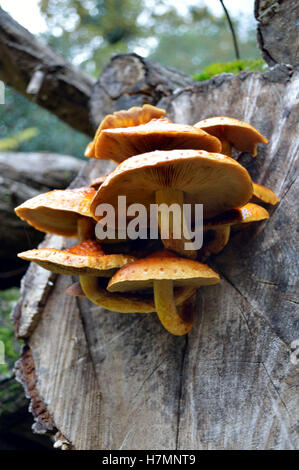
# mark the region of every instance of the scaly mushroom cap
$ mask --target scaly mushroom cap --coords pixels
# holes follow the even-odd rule
[[[261,206],[253,203],[249,203],[244,206],[239,208],[233,209],[230,211],[225,212],[211,219],[205,221],[204,225],[204,229],[210,230],[222,226],[227,226],[244,223],[245,224],[263,220],[269,218],[269,214],[267,210]]]
[[[133,203],[139,203],[145,206],[149,215],[150,204],[155,203],[155,192],[162,189],[170,188],[182,191],[184,195],[184,203],[203,203],[204,218],[212,217],[227,210],[245,205],[250,199],[252,195],[252,186],[251,179],[246,169],[233,159],[219,154],[195,150],[174,150],[170,151],[157,151],[133,157],[123,162],[107,177],[94,198],[91,205],[92,215],[99,220],[101,218],[95,216],[97,206],[102,203],[108,203],[112,205],[117,213],[118,195],[126,196],[127,207]]]
[[[253,183],[253,195],[251,200],[254,202],[263,203],[274,205],[276,205],[277,204],[279,200],[275,193],[270,189],[265,186],[255,183]]]
[[[217,138],[210,135],[204,131],[188,125],[179,124],[175,124],[166,119],[154,119],[145,124],[131,127],[103,130],[96,141],[95,150],[96,158],[111,160],[119,163],[132,156],[156,150],[189,149],[201,149],[212,152],[220,152],[221,148],[221,143]]]
[[[78,218],[82,216],[91,217],[90,206],[92,200],[97,191],[94,188],[86,187],[76,189],[56,190],[47,193],[41,194],[26,201],[15,209],[16,214],[23,220],[38,230],[68,237],[75,237],[77,234],[77,224]]]
[[[135,261],[117,271],[109,281],[107,289],[111,292],[121,292],[136,291],[151,288],[153,287],[153,282],[157,280],[160,281],[169,280],[173,281],[173,287],[191,286],[196,287],[216,284],[220,282],[219,275],[208,266],[199,262],[184,258],[177,257],[173,252],[163,250],[143,259]]]
[[[97,130],[93,141],[89,143],[85,151],[85,156],[95,158],[95,143],[100,134],[102,130],[112,128],[120,128],[139,125],[140,124],[144,124],[148,122],[152,119],[157,119],[163,117],[165,114],[165,110],[156,107],[148,104],[146,104],[141,107],[133,107],[128,110],[123,110],[117,111],[112,114],[106,116],[100,124]]]
[[[257,153],[257,143],[266,143],[269,141],[252,126],[249,124],[230,117],[213,117],[197,122],[194,127],[202,129],[212,135],[217,137],[222,140],[227,141],[232,144],[233,147],[240,151],[249,152],[255,157]]]
[[[100,277],[111,277],[115,271],[126,264],[135,260],[136,258],[132,256],[119,254],[105,254],[101,247],[96,241],[91,240],[87,240],[69,249],[61,250],[49,248],[35,249],[18,254],[19,257],[25,260],[34,262],[38,264],[42,267],[54,273],[72,275],[90,275]]]

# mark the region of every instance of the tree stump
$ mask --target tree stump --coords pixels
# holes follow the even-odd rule
[[[224,251],[210,260],[210,265],[221,274],[221,285],[198,289],[194,328],[187,337],[174,337],[164,330],[155,315],[121,314],[106,311],[83,298],[70,298],[64,291],[73,282],[69,277],[53,275],[32,264],[23,281],[22,298],[14,313],[14,322],[17,336],[24,339],[24,349],[17,366],[17,377],[24,385],[35,421],[34,431],[55,435],[57,444],[65,448],[78,449],[294,449],[298,445],[295,417],[296,356],[292,350],[294,340],[298,339],[298,300],[296,296],[295,242],[297,173],[296,160],[298,149],[298,94],[299,75],[294,66],[281,63],[263,74],[248,72],[236,76],[224,74],[208,81],[179,91],[160,101],[174,121],[192,123],[213,115],[228,115],[250,122],[271,140],[267,146],[260,146],[258,157],[254,160],[247,154],[239,154],[239,160],[249,171],[255,181],[270,186],[280,198],[268,221],[235,234]],[[87,184],[94,178],[109,171],[112,166],[101,161],[89,161],[73,185],[80,186]],[[62,247],[67,242],[60,237],[48,236],[43,246]]]

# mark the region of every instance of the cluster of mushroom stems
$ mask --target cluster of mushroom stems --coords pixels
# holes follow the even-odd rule
[[[208,118],[193,125],[175,124],[165,117],[165,111],[150,105],[135,107],[106,116],[95,133],[94,139],[87,147],[85,157],[112,160],[118,165],[109,175],[101,175],[87,187],[53,191],[31,198],[15,209],[19,217],[40,231],[77,239],[79,243],[68,249],[40,248],[20,253],[21,258],[32,261],[54,273],[79,276],[79,281],[68,288],[66,294],[77,296],[85,296],[92,302],[108,310],[121,313],[156,313],[166,330],[178,336],[188,333],[193,324],[194,296],[198,287],[220,283],[220,277],[207,263],[209,256],[219,254],[229,241],[231,230],[239,230],[251,224],[269,218],[269,214],[264,205],[275,205],[278,201],[276,195],[268,188],[253,182],[248,172],[236,159],[237,152],[250,152],[254,158],[257,154],[257,143],[266,144],[268,140],[249,124],[230,117],[220,117]],[[111,204],[117,216],[117,196],[126,196],[127,205],[139,203],[147,209],[154,203],[168,207],[176,204],[184,215],[183,205],[203,204],[203,245],[201,249],[186,249],[186,242],[191,242],[183,235],[184,217],[176,218],[160,210],[158,217],[160,236],[158,240],[121,240],[117,233],[127,228],[118,225],[114,239],[97,240],[95,226],[103,221],[103,216],[97,214],[97,207],[101,204]],[[145,228],[149,228],[149,219]],[[175,233],[181,233],[179,239]]]

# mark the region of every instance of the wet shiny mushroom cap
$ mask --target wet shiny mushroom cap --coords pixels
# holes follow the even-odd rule
[[[219,117],[213,117],[198,122],[193,126],[204,130],[210,134],[219,138],[219,139],[228,141],[235,148],[240,151],[249,152],[255,157],[257,153],[257,143],[267,143],[268,141],[259,131],[249,124],[234,118],[223,116]]]
[[[204,229],[214,229],[221,226],[228,226],[242,223],[246,224],[270,218],[267,210],[261,206],[253,203],[249,203],[244,206],[222,213],[215,217],[211,219],[206,220],[204,224]]]
[[[149,216],[151,204],[155,203],[155,194],[157,190],[172,189],[182,191],[184,195],[184,203],[203,203],[204,218],[209,218],[227,210],[245,205],[250,199],[252,195],[252,184],[251,179],[246,169],[233,159],[219,154],[196,150],[174,150],[170,151],[156,151],[133,157],[121,163],[105,180],[92,201],[91,210],[94,217],[100,219],[95,216],[97,205],[107,202],[113,206],[117,215],[118,195],[126,196],[127,207],[131,204],[136,203],[143,204]]]
[[[196,287],[216,284],[220,282],[219,275],[208,266],[199,262],[184,258],[178,257],[173,253],[167,250],[163,250],[143,259],[135,261],[129,265],[118,270],[110,280],[107,289],[111,292],[126,292],[135,291],[152,288],[154,281],[173,281],[173,287],[191,286]]]
[[[272,205],[276,205],[277,204],[279,200],[275,193],[272,190],[265,186],[255,183],[253,183],[253,191],[252,202],[263,203]]]
[[[92,200],[97,191],[94,188],[86,187],[76,189],[56,190],[39,195],[26,201],[15,209],[16,215],[38,230],[43,232],[52,233],[68,237],[73,237],[77,235],[77,224],[78,218],[82,216],[91,217],[90,206]]]
[[[156,150],[191,149],[201,149],[212,152],[220,152],[221,148],[221,142],[215,137],[210,135],[204,131],[188,125],[173,123],[166,119],[154,119],[143,125],[131,127],[103,130],[96,141],[95,148],[96,158],[111,160],[119,163],[132,156]]]
[[[85,156],[96,158],[95,149],[95,143],[99,136],[102,130],[112,128],[120,128],[139,125],[140,124],[144,124],[148,122],[153,119],[157,119],[163,117],[165,114],[165,110],[156,107],[148,104],[146,104],[141,107],[132,107],[127,110],[122,110],[116,111],[112,114],[107,115],[100,124],[97,130],[93,141],[89,143],[85,151]]]
[[[69,249],[61,250],[50,248],[34,249],[18,254],[19,257],[25,260],[34,262],[46,269],[55,273],[71,275],[90,275],[100,277],[111,277],[115,271],[126,264],[135,260],[136,258],[130,255],[114,254],[105,254],[100,245],[95,240],[87,240]]]

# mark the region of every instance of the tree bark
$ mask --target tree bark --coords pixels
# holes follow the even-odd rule
[[[194,85],[194,81],[185,74],[178,71],[150,61],[134,53],[128,54],[120,54],[113,56],[105,68],[94,86],[90,102],[90,110],[91,120],[96,128],[107,113],[109,114],[116,110],[123,109],[127,109],[133,106],[141,106],[146,103],[156,105],[164,97],[169,96],[179,89]]]
[[[296,70],[299,66],[298,41],[298,28],[299,4],[297,0],[256,0],[255,5],[255,17],[258,22],[257,33],[258,42],[264,58],[268,64],[272,66],[280,63],[291,64]]]
[[[169,95],[177,89],[191,85],[193,81],[187,75],[159,64],[154,63],[135,54],[120,54],[113,57],[103,71],[97,82],[78,68],[74,66],[48,46],[34,36],[14,20],[0,7],[0,77],[7,85],[11,86],[28,98],[54,114],[77,130],[93,137],[95,129],[106,114],[112,113],[116,110],[123,109],[148,103],[155,105],[161,98]]]

